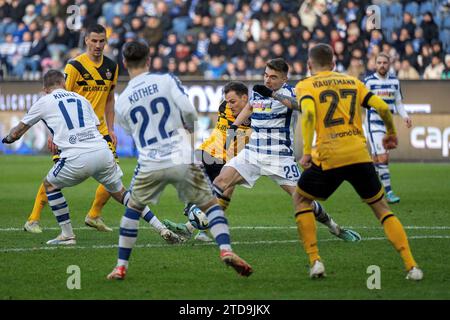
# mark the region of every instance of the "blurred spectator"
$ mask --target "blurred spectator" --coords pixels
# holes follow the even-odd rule
[[[210,43],[208,47],[208,54],[210,57],[214,57],[221,56],[225,54],[227,49],[225,44],[217,33],[212,33],[210,39]]]
[[[167,71],[166,70],[164,67],[164,63],[162,58],[158,56],[157,56],[152,59],[152,61],[150,71],[154,72],[158,72],[162,73]]]
[[[352,57],[350,60],[350,64],[347,70],[347,74],[357,78],[359,78],[361,79],[365,72],[365,69],[361,59],[355,58],[357,57]]]
[[[441,58],[437,55],[433,55],[435,56],[432,56],[431,64],[427,67],[426,68],[424,74],[424,79],[441,79],[442,73],[445,69],[445,67],[441,60]]]
[[[145,40],[146,40],[148,45],[150,46],[154,46],[158,45],[161,41],[163,37],[163,31],[159,18],[155,16],[150,16],[147,20],[145,27],[143,28],[142,35]]]
[[[426,43],[431,43],[432,39],[437,39],[439,38],[439,34],[438,27],[434,21],[433,17],[431,12],[426,12],[423,16],[423,18],[422,22],[420,26],[423,31],[423,36]]]
[[[445,56],[444,52],[442,50],[442,46],[440,41],[435,39],[436,40],[433,40],[431,44],[432,46],[432,53],[433,55],[437,55],[442,59],[440,60],[444,60]]]
[[[239,57],[236,61],[236,75],[239,77],[245,77],[250,74],[249,69],[248,71],[247,65],[244,58],[243,57]]]
[[[266,60],[261,57],[259,55],[255,57],[254,63],[252,67],[250,69],[249,75],[253,78],[262,78],[263,75],[265,70],[266,64]]]
[[[345,72],[347,69],[350,63],[350,56],[349,51],[345,50],[345,46],[343,42],[342,41],[338,41],[335,45],[335,57],[336,71],[339,72]]]
[[[409,41],[405,46],[405,52],[403,56],[402,55],[402,59],[408,60],[410,65],[414,68],[416,69],[418,66],[418,56],[414,51],[414,49],[411,43]]]
[[[175,74],[179,73],[178,72],[178,67],[175,58],[170,58],[167,63],[167,72]]]
[[[414,37],[415,29],[416,31],[416,26],[414,22],[413,23],[413,18],[411,14],[408,12],[404,12],[403,15],[403,22],[401,28],[407,30],[409,34],[409,37],[412,38]]]
[[[64,20],[58,19],[56,23],[56,33],[52,39],[47,39],[48,44],[48,49],[51,56],[56,60],[63,60],[64,53],[68,51],[68,48],[71,47],[73,43],[71,37],[67,28]]]
[[[284,47],[279,43],[275,43],[272,48],[272,56],[275,58],[284,58]]]
[[[121,61],[121,48],[124,43],[136,38],[142,38],[149,44],[152,61],[157,69],[174,72],[180,75],[193,75],[219,78],[226,72],[229,77],[243,75],[260,77],[266,61],[279,56],[289,60],[292,74],[298,76],[305,73],[308,48],[319,42],[330,43],[335,50],[337,71],[349,70],[360,77],[373,69],[373,59],[381,50],[393,58],[392,71],[405,72],[407,63],[423,77],[425,70],[431,63],[433,54],[439,56],[441,62],[450,50],[450,41],[446,37],[448,30],[446,20],[449,13],[447,1],[441,0],[434,7],[434,12],[423,12],[426,1],[419,1],[418,13],[409,13],[404,10],[408,1],[400,0],[400,6],[391,6],[392,1],[378,0],[371,2],[367,0],[277,0],[273,1],[261,0],[230,1],[206,0],[173,0],[167,1],[145,0],[34,0],[0,0],[0,42],[3,51],[1,71],[8,76],[34,76],[51,67],[63,67],[71,56],[84,49],[84,36],[86,27],[94,22],[106,26],[108,41],[105,54],[118,62],[120,75],[126,74]],[[371,3],[384,6],[383,30],[363,31],[367,18],[364,9]],[[81,30],[74,32],[65,27],[68,6],[73,4],[80,6]],[[46,49],[32,58],[25,53],[29,44],[27,31],[33,35],[31,51],[45,44]],[[39,29],[41,41],[36,42],[34,36]],[[15,46],[16,50],[11,56],[7,53]],[[37,57],[42,58],[36,72]],[[246,70],[238,68],[238,60],[241,67],[245,65]],[[5,39],[12,34],[13,41]],[[439,68],[434,65],[428,70]]]
[[[236,8],[234,4],[235,3],[229,2],[225,4],[225,11],[223,15],[227,30],[228,29],[232,29],[235,27],[236,21],[236,14],[235,16]]]
[[[202,76],[203,74],[203,73],[199,68],[197,64],[194,60],[190,60],[187,64],[187,71],[186,75],[196,77]]]
[[[33,35],[33,39],[31,43],[30,47],[27,53],[23,55],[22,59],[20,60],[15,69],[16,75],[26,75],[26,71],[30,71],[29,78],[39,80],[41,67],[40,68],[41,59],[49,57],[47,49],[47,44],[42,38],[41,31],[35,31]],[[28,77],[24,76],[25,80]]]
[[[418,70],[421,74],[422,73],[424,72],[426,67],[431,64],[432,56],[432,50],[430,46],[431,45],[426,44],[422,46],[422,47],[420,55],[418,57]]]
[[[447,54],[445,57],[445,68],[442,73],[441,75],[441,79],[446,80],[450,80],[450,54]]]
[[[22,20],[27,26],[37,18],[37,14],[35,12],[35,7],[33,4],[29,4],[26,8],[25,12],[27,13],[23,16]]]
[[[228,59],[235,57],[244,53],[244,49],[245,43],[240,40],[236,37],[234,29],[231,29],[227,31],[226,42],[226,55]],[[253,47],[256,51],[256,47],[254,43],[255,42],[250,41],[246,44],[251,43],[249,47]]]
[[[297,78],[301,78],[301,77],[305,76],[305,69],[303,63],[300,61],[296,61],[292,64],[292,68],[290,69],[291,75]]]
[[[418,80],[420,77],[418,71],[411,65],[409,60],[406,59],[401,62],[401,67],[399,72],[398,73],[398,77],[401,81],[406,79],[411,80]]]
[[[305,0],[301,5],[298,14],[300,17],[301,22],[303,27],[307,28],[310,32],[312,32],[317,22],[317,18],[318,14],[316,13],[315,6],[315,0]]]
[[[0,58],[1,64],[5,66],[8,73],[12,71],[14,65],[13,62],[13,58],[16,52],[17,48],[17,44],[15,43],[14,42],[13,37],[11,34],[7,34],[4,42],[0,44]]]
[[[226,71],[227,63],[223,61],[225,60],[223,56],[213,56],[210,61],[205,72],[205,78],[208,79],[220,79],[225,72]]]

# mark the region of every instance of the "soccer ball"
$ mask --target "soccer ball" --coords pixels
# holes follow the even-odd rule
[[[185,215],[187,215],[189,221],[194,227],[195,228],[200,230],[204,230],[208,229],[208,225],[209,225],[207,216],[206,215],[203,211],[194,204],[188,204],[185,209]]]

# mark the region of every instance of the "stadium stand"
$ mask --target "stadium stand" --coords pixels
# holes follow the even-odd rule
[[[392,71],[405,79],[447,79],[450,72],[450,0],[425,1],[351,0],[281,0],[277,1],[245,0],[214,1],[208,0],[121,0],[107,1],[85,0],[0,0],[0,79],[7,80],[15,79],[36,80],[49,68],[62,69],[68,60],[83,51],[84,31],[87,25],[98,22],[107,28],[108,41],[105,54],[120,64],[120,75],[127,75],[120,60],[122,44],[138,37],[145,39],[151,48],[152,71],[172,72],[182,77],[220,79],[259,78],[265,62],[268,58],[283,57],[291,64],[291,77],[303,77],[306,73],[306,54],[309,47],[318,42],[329,42],[336,52],[338,70],[362,77],[374,69],[374,56],[381,51],[388,53],[394,61]],[[379,5],[381,10],[381,31],[367,32],[365,27],[367,19],[365,9],[370,4]],[[71,19],[67,10],[70,5],[78,5],[79,18],[69,30],[67,22]]]

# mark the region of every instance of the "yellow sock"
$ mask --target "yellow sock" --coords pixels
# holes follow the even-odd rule
[[[219,204],[222,208],[225,211],[228,207],[230,203],[230,199],[218,198],[217,199]]]
[[[95,198],[91,207],[90,211],[88,212],[88,216],[93,219],[94,219],[101,216],[101,211],[104,206],[110,197],[110,195],[103,185],[100,184],[96,191]]]
[[[407,236],[401,223],[398,218],[394,216],[392,212],[388,212],[383,214],[380,220],[384,228],[385,233],[387,237],[397,251],[399,252],[407,270],[409,270],[413,267],[417,265],[412,255],[408,242]]]
[[[312,208],[308,208],[300,211],[296,213],[296,222],[298,230],[300,240],[303,244],[305,250],[309,257],[310,264],[312,265],[316,260],[320,260],[319,252],[317,244],[316,223],[314,214]]]
[[[47,196],[45,190],[43,183],[41,183],[36,196],[34,204],[33,209],[28,219],[28,221],[39,221],[41,216],[41,213],[44,207],[48,202]]]

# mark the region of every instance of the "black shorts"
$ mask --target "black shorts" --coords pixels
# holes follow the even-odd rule
[[[381,184],[373,163],[358,163],[324,171],[322,168],[314,164],[302,173],[297,185],[297,192],[307,198],[314,200],[324,200],[331,196],[337,188],[341,185],[343,181],[348,181],[363,200],[370,204],[375,203],[384,197],[384,189]]]
[[[195,156],[197,160],[202,162],[204,169],[205,172],[211,182],[213,182],[215,179],[220,173],[222,169],[225,164],[225,161],[221,159],[213,157],[208,153],[202,150],[195,150]]]

